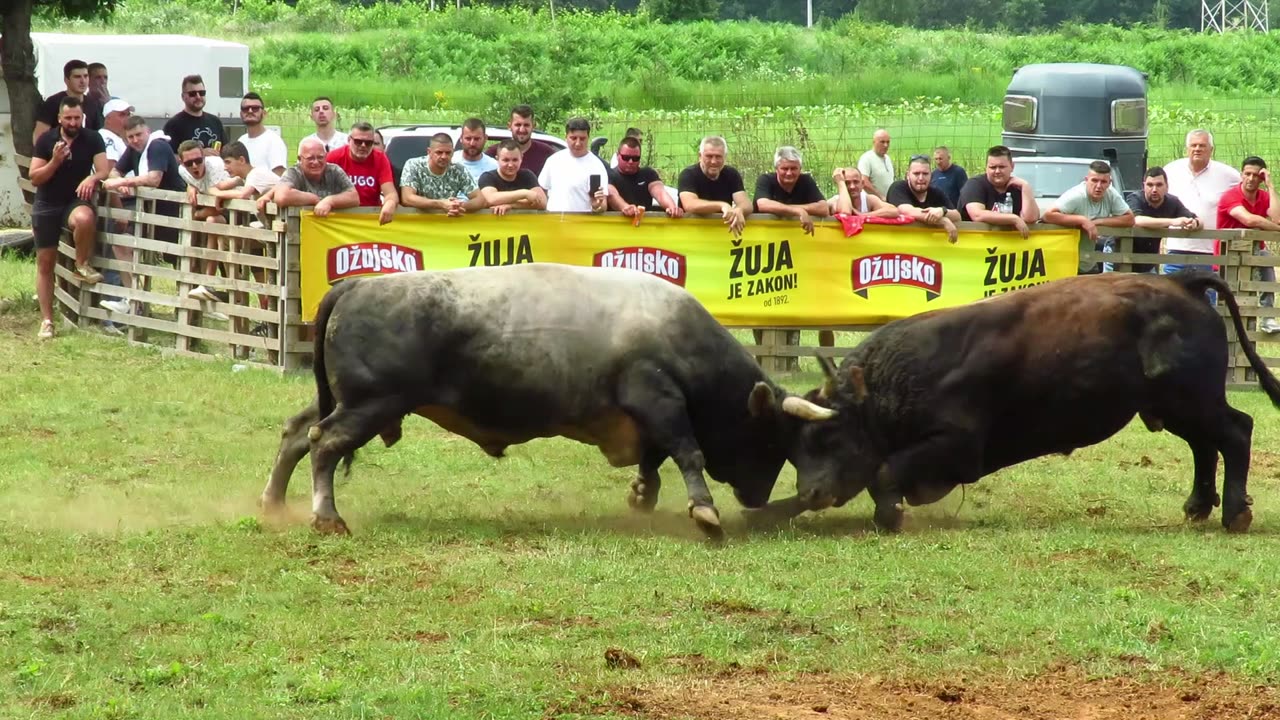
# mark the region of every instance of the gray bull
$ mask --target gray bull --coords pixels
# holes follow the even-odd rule
[[[267,512],[282,509],[292,469],[310,451],[313,474],[312,526],[320,531],[347,532],[334,503],[333,478],[337,463],[378,435],[388,447],[400,439],[402,418],[414,413],[476,443],[489,455],[500,458],[507,447],[540,437],[563,436],[597,446],[612,466],[640,466],[627,500],[633,508],[648,511],[656,505],[660,483],[658,467],[672,457],[686,484],[691,518],[711,537],[721,535],[719,515],[702,473],[731,485],[738,500],[749,509],[765,506],[802,419],[825,418],[831,413],[774,385],[745,350],[690,294],[673,284],[637,271],[544,264],[399,274],[343,281],[326,295],[317,314],[315,360],[317,402],[286,423],[278,456],[261,501]]]

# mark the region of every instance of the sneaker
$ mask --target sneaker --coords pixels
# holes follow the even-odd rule
[[[130,302],[122,299],[112,300],[104,299],[99,302],[99,306],[111,312],[122,314],[132,314],[132,307]]]
[[[106,335],[117,337],[124,337],[125,333],[119,326],[109,321],[104,321],[101,326],[101,332]]]
[[[203,301],[218,301],[214,293],[203,285],[199,285],[192,289],[188,293],[188,297]]]
[[[210,319],[218,321],[228,321],[229,317],[224,313],[216,311],[211,310],[205,312],[205,316]]]
[[[261,337],[267,337],[269,333],[267,325],[264,323],[258,323],[250,330],[250,335]]]
[[[75,272],[85,284],[95,284],[102,281],[103,277],[101,273],[89,266],[76,266]]]
[[[1261,318],[1258,324],[1258,329],[1263,332],[1269,334],[1280,332],[1280,318],[1272,317]]]
[[[37,337],[42,340],[51,339],[54,337],[54,326],[51,320],[43,320],[39,329]]]

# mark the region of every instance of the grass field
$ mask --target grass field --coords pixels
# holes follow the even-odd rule
[[[255,503],[275,453],[278,426],[314,392],[310,377],[231,371],[230,364],[168,359],[88,332],[67,331],[53,343],[36,343],[31,263],[7,258],[0,261],[0,557],[0,718],[757,718],[1110,717],[1097,707],[1144,717],[1279,717],[1280,625],[1280,414],[1257,392],[1234,393],[1231,402],[1256,417],[1251,491],[1257,518],[1248,536],[1227,536],[1218,524],[1184,525],[1179,508],[1190,487],[1191,454],[1177,439],[1134,426],[1100,446],[1010,469],[929,507],[912,509],[901,536],[875,534],[866,498],[773,532],[748,533],[729,491],[714,485],[731,540],[721,547],[706,546],[686,517],[679,475],[664,467],[666,490],[653,517],[633,516],[622,499],[632,472],[609,468],[595,450],[567,441],[540,441],[514,448],[500,461],[418,419],[407,422],[405,440],[392,451],[371,444],[336,491],[352,537],[320,537],[305,527],[309,482],[299,469],[290,496],[294,520],[280,527],[259,520]],[[817,382],[812,374],[781,379],[795,389]],[[794,486],[789,467],[777,492]]]

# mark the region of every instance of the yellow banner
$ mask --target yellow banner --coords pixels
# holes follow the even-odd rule
[[[740,239],[733,238],[718,218],[671,218],[647,216],[638,227],[620,215],[556,214],[471,215],[455,218],[434,214],[398,214],[392,223],[379,227],[377,214],[337,213],[318,219],[307,211],[301,221],[302,308],[305,320],[313,319],[320,300],[335,281],[362,275],[534,262],[627,267],[654,274],[689,290],[722,323],[729,326],[772,327],[878,324],[932,309],[950,306],[1076,274],[1080,235],[1074,230],[1038,230],[1025,240],[1013,231],[962,231],[955,245],[941,231],[916,225],[890,226],[867,224],[860,233],[847,238],[839,221],[818,222],[813,236],[804,235],[797,222],[752,217]]]

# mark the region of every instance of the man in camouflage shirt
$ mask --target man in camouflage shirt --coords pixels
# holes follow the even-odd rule
[[[447,133],[438,133],[431,138],[427,156],[411,159],[404,166],[401,177],[401,204],[408,207],[444,211],[450,216],[459,216],[467,212],[486,208],[486,203],[479,191],[475,180],[462,164],[452,162],[454,142]]]

